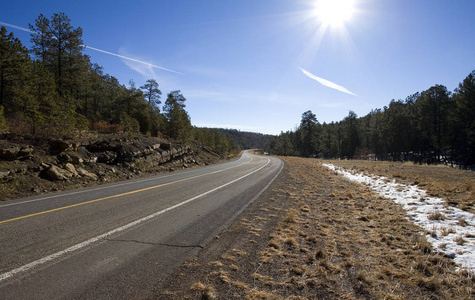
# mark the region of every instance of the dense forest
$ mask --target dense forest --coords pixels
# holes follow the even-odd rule
[[[268,152],[280,155],[294,155],[308,157],[332,158],[347,159],[352,158],[403,161],[413,161],[423,163],[440,163],[455,164],[462,167],[473,168],[475,164],[475,71],[472,71],[459,85],[452,94],[444,85],[434,85],[427,90],[410,95],[404,100],[392,100],[386,108],[372,110],[368,115],[359,118],[352,110],[342,121],[320,124],[312,111],[304,112],[299,127],[294,131],[283,132],[278,136],[272,139],[267,148]]]
[[[162,93],[157,82],[153,78],[138,86],[131,80],[128,87],[120,83],[115,77],[104,73],[102,67],[90,61],[90,57],[83,53],[82,29],[71,26],[71,20],[63,13],[53,15],[50,20],[41,14],[29,28],[31,32],[31,49],[27,49],[12,33],[8,33],[5,27],[1,27],[0,46],[0,133],[27,134],[39,136],[77,136],[88,130],[94,130],[101,133],[127,133],[131,135],[147,135],[166,138],[180,142],[189,142],[194,139],[224,154],[237,152],[242,148],[233,136],[221,130],[192,127],[189,115],[185,109],[186,99],[179,90],[169,92],[162,106]]]

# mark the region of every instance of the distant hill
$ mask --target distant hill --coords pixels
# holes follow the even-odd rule
[[[238,144],[243,150],[248,149],[263,149],[266,147],[273,135],[264,134],[251,132],[247,132],[241,131],[234,129],[220,129],[218,130],[232,137]]]

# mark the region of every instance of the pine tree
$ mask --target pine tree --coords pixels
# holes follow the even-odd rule
[[[453,117],[452,128],[452,135],[454,138],[454,147],[456,151],[456,157],[459,163],[467,167],[470,166],[475,165],[475,90],[475,69],[461,82],[455,92],[454,98],[456,107],[452,116]]]
[[[422,138],[427,144],[428,148],[424,149],[427,152],[433,152],[432,159],[436,161],[440,161],[442,152],[448,145],[448,118],[451,105],[450,93],[444,85],[436,85],[421,93],[420,97],[416,100],[415,105],[417,112],[418,127],[422,134]]]
[[[301,145],[300,147],[301,155],[305,157],[309,157],[313,155],[316,156],[319,151],[319,146],[318,144],[319,140],[318,135],[319,137],[319,127],[320,125],[317,119],[315,114],[313,114],[310,110],[303,113],[299,129],[298,131],[300,135],[301,141],[300,140]]]
[[[37,19],[34,26],[30,24],[32,48],[32,52],[36,55],[55,76],[56,88],[59,95],[63,98],[67,96],[71,97],[73,87],[78,76],[77,72],[80,65],[84,63],[82,55],[83,46],[82,35],[82,31],[81,27],[75,28],[70,24],[71,20],[63,13],[58,14],[56,12],[49,21],[41,14]]]
[[[165,116],[167,120],[167,131],[170,138],[182,141],[187,141],[191,136],[192,128],[189,116],[185,109],[185,104],[186,98],[178,91],[173,91],[168,94],[163,108]]]
[[[162,93],[158,88],[158,83],[153,79],[148,79],[144,85],[139,88],[143,90],[143,91],[145,99],[147,100],[150,106],[152,111],[153,111],[156,106],[158,109],[158,105],[161,104],[160,98]]]
[[[6,121],[4,114],[4,107],[2,106],[0,106],[0,134],[3,134],[8,132],[9,131],[9,127]]]

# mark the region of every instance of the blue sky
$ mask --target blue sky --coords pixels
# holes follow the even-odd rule
[[[104,67],[104,71],[117,78],[126,86],[131,78],[141,87],[149,77],[156,79],[165,99],[167,93],[177,89],[183,92],[192,123],[197,126],[235,128],[240,130],[274,134],[293,129],[299,124],[303,111],[312,110],[320,122],[341,121],[351,109],[360,116],[366,115],[370,110],[388,105],[391,99],[404,99],[415,92],[422,91],[436,84],[442,84],[452,91],[475,67],[475,0],[354,0],[354,14],[341,27],[324,26],[315,11],[316,0],[256,0],[104,1],[31,1],[1,1],[0,22],[27,28],[41,13],[49,18],[56,12],[64,12],[71,20],[73,26],[82,28],[85,45],[159,66],[177,72],[172,72],[86,48],[85,53],[91,56],[91,60]],[[29,48],[29,33],[12,27],[7,28]]]

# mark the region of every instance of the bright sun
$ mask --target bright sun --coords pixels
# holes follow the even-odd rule
[[[354,0],[316,0],[314,14],[319,20],[323,25],[328,26],[335,27],[339,27],[343,26],[346,22],[350,21],[354,13],[355,13]]]

